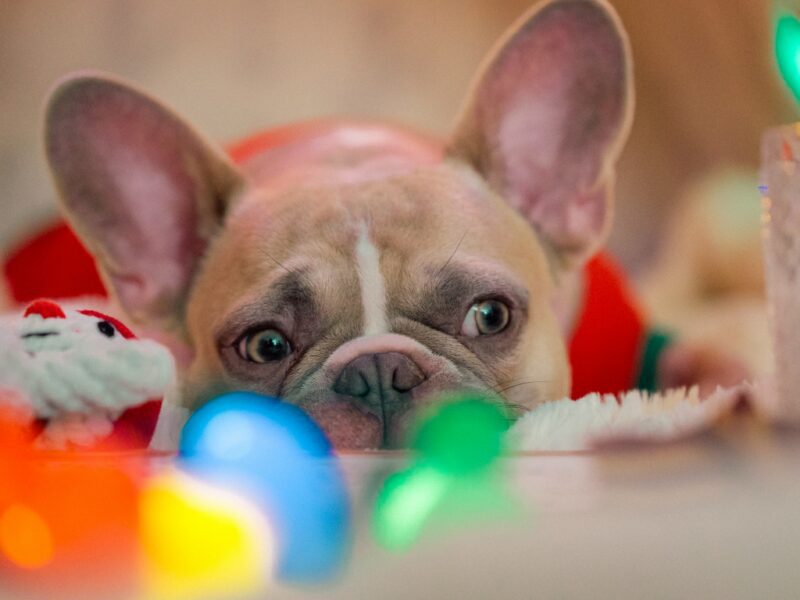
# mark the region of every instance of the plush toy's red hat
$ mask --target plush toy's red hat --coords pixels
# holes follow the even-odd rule
[[[56,318],[65,319],[66,316],[63,310],[58,304],[53,301],[45,299],[39,299],[28,305],[24,313],[24,317],[28,317],[32,315],[38,315],[44,318]]]

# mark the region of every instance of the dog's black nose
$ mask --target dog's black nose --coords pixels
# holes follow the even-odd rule
[[[361,399],[367,404],[376,407],[381,407],[398,400],[426,380],[426,376],[422,369],[407,355],[400,352],[388,352],[382,353],[361,355],[350,362],[342,369],[333,387],[335,393]]]

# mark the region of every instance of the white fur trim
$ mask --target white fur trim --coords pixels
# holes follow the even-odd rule
[[[706,429],[715,423],[721,416],[730,412],[742,396],[750,397],[755,389],[747,383],[731,388],[718,388],[716,392],[701,400],[696,388],[686,389],[682,388],[651,394],[644,391],[633,390],[616,396],[611,394],[602,395],[594,393],[575,401],[567,399],[544,403],[520,418],[509,431],[508,438],[517,451],[581,451],[602,445],[631,441],[660,442],[678,439]]]

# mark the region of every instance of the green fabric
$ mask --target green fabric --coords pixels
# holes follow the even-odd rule
[[[651,392],[658,390],[658,363],[663,351],[673,342],[673,336],[669,333],[662,330],[654,329],[649,331],[644,345],[637,382],[637,389],[647,390]]]

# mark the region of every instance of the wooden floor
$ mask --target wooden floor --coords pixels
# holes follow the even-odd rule
[[[770,431],[750,418],[739,418],[700,438],[671,446],[608,449],[597,454],[531,455],[507,459],[512,485],[525,508],[526,516],[481,525],[467,524],[457,530],[424,536],[410,551],[398,554],[381,550],[371,539],[368,524],[376,472],[403,465],[401,456],[352,455],[342,458],[356,501],[357,533],[352,560],[339,583],[319,588],[279,589],[270,598],[380,599],[612,598],[792,599],[800,597],[800,433]]]

